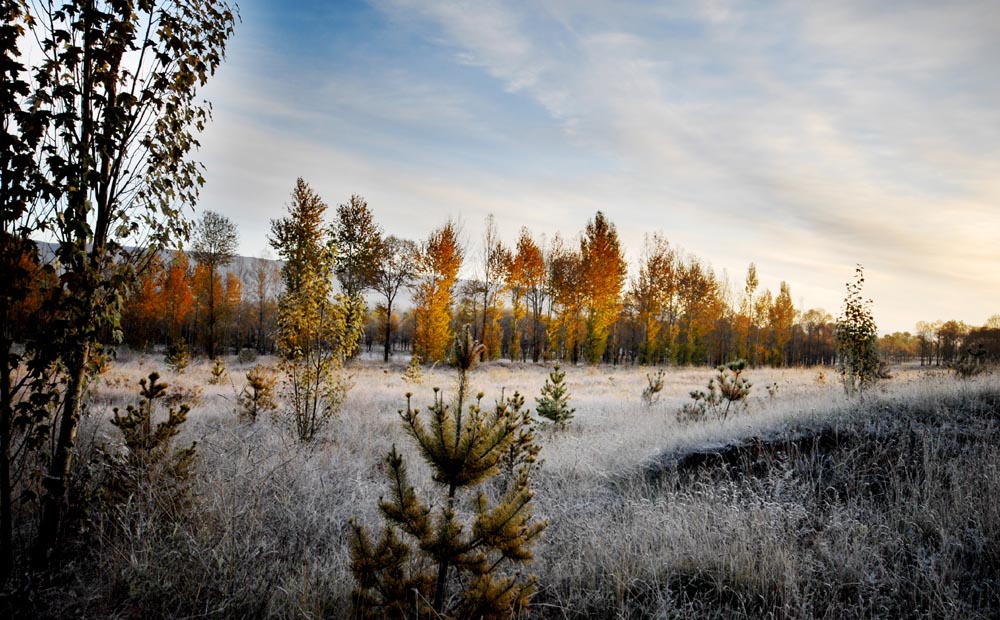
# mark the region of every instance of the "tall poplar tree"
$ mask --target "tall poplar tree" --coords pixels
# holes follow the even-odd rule
[[[413,295],[415,325],[413,351],[421,360],[438,362],[446,360],[451,340],[451,317],[454,289],[465,252],[459,240],[457,225],[450,219],[446,224],[432,232],[420,249],[417,262],[417,281]]]
[[[31,402],[38,404],[47,389],[43,377],[55,364],[62,368],[64,381],[58,386],[59,408],[53,427],[53,451],[46,475],[34,557],[37,568],[46,567],[55,547],[65,505],[85,387],[101,351],[98,337],[104,333],[120,339],[121,300],[138,271],[154,250],[172,244],[186,233],[184,210],[195,204],[203,181],[201,166],[190,158],[211,110],[195,96],[223,60],[226,41],[232,33],[237,14],[227,2],[216,0],[192,3],[148,1],[139,3],[98,0],[65,0],[48,4],[4,2],[5,22],[2,33],[4,82],[3,115],[7,136],[13,119],[23,137],[3,157],[3,188],[4,242],[0,249],[6,256],[23,254],[32,237],[43,231],[55,241],[54,258],[59,263],[58,282],[38,316],[37,338],[30,339],[18,361],[7,355],[1,372],[8,374],[23,362],[40,381]],[[26,58],[16,44],[24,31],[38,50]],[[0,406],[0,440],[6,435],[7,406]],[[24,166],[26,154],[35,160]]]
[[[223,287],[219,270],[229,264],[236,255],[238,240],[237,226],[229,218],[212,211],[206,211],[195,227],[192,243],[192,255],[199,264],[201,277],[197,278],[199,282],[199,300],[204,306],[207,330],[205,334],[206,352],[210,359],[216,358],[216,328],[218,321],[219,305],[222,300],[219,294]]]
[[[588,222],[580,243],[580,250],[586,332],[584,347],[587,360],[592,364],[598,363],[603,357],[611,327],[617,318],[622,306],[622,294],[627,271],[627,266],[615,227],[599,210],[592,221]]]
[[[525,343],[530,347],[533,360],[538,361],[540,344],[542,304],[542,292],[544,288],[546,273],[544,257],[542,251],[532,238],[527,228],[522,226],[510,266],[509,277],[509,287],[511,298],[512,321],[511,340],[509,348],[511,359],[523,358],[526,352],[522,349]],[[526,320],[529,309],[531,313],[530,321]]]

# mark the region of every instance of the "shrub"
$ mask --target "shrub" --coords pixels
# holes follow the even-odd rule
[[[257,358],[258,354],[257,350],[253,348],[249,347],[245,347],[240,350],[238,356],[238,361],[243,364],[247,364],[255,362]]]
[[[223,381],[227,373],[227,369],[225,364],[221,357],[216,357],[211,370],[211,376],[209,379],[209,384],[216,385]]]
[[[402,377],[405,382],[418,385],[423,383],[423,370],[421,365],[419,356],[414,353]]]
[[[693,402],[685,404],[678,413],[678,419],[682,421],[691,421],[703,419],[710,413],[714,415],[721,420],[725,420],[731,411],[747,410],[747,401],[752,385],[742,374],[747,366],[746,360],[742,359],[717,367],[717,376],[710,379],[707,385],[707,391],[695,390],[689,393]]]
[[[649,374],[646,375],[648,386],[642,390],[641,398],[644,404],[651,406],[660,399],[660,394],[664,388],[664,384],[663,380],[665,371],[662,368],[657,371],[655,375]]]
[[[534,519],[531,510],[530,462],[522,462],[512,486],[492,505],[482,487],[499,473],[513,445],[524,452],[538,453],[526,428],[530,413],[520,411],[523,397],[501,398],[490,412],[480,408],[482,394],[466,408],[464,398],[468,387],[467,374],[482,353],[482,345],[472,340],[468,327],[456,340],[453,362],[459,373],[458,391],[454,408],[445,403],[441,390],[434,388],[434,400],[426,415],[411,407],[411,395],[407,393],[407,407],[400,412],[407,431],[432,469],[442,495],[438,502],[423,504],[409,480],[405,462],[394,447],[385,460],[390,483],[390,497],[380,499],[379,508],[387,522],[377,543],[359,523],[351,521],[351,567],[357,584],[353,594],[354,618],[512,618],[522,613],[535,589],[535,578],[516,571],[517,566],[531,559],[531,546],[547,525]],[[459,511],[459,501],[468,500],[469,513]],[[465,513],[472,522],[461,522]]]
[[[171,370],[178,374],[182,374],[190,363],[190,357],[186,342],[182,337],[174,340],[167,345],[165,357],[165,362]]]
[[[989,369],[986,363],[987,349],[980,343],[973,347],[967,348],[958,359],[948,365],[954,373],[957,378],[964,379],[969,379],[984,373]]]
[[[569,400],[568,388],[564,382],[565,374],[557,363],[554,367],[542,388],[540,397],[536,399],[537,404],[536,411],[538,415],[547,419],[560,428],[565,428],[576,410],[570,408],[568,404]]]
[[[237,398],[243,412],[252,424],[256,421],[259,413],[263,411],[273,411],[278,407],[275,398],[275,391],[277,383],[277,375],[271,368],[258,364],[244,375],[247,381]]]

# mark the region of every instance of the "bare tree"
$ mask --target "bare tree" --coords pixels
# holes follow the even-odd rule
[[[495,327],[498,301],[501,294],[506,288],[512,259],[510,250],[505,247],[500,239],[493,214],[489,214],[486,219],[486,227],[483,238],[482,269],[482,279],[479,283],[479,292],[483,297],[482,342],[486,349],[488,358],[497,358],[499,354],[502,336]]]

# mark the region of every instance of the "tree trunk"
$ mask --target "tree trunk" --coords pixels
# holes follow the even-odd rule
[[[42,514],[35,551],[34,566],[36,570],[44,570],[48,565],[49,553],[54,547],[57,539],[68,479],[70,474],[78,427],[84,379],[90,354],[90,344],[85,344],[69,369],[67,389],[63,405],[55,453],[44,484],[46,491],[43,501]]]
[[[0,589],[7,583],[13,568],[12,531],[12,488],[10,455],[11,457],[12,402],[10,367],[11,361],[10,353],[11,343],[5,337],[0,350],[0,401]]]
[[[384,362],[388,363],[391,353],[391,314],[392,300],[387,298],[386,311],[386,316],[384,328]]]

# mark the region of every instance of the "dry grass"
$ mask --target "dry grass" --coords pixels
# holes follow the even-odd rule
[[[690,391],[707,383],[711,369],[669,370],[660,400],[651,407],[640,401],[647,369],[566,368],[574,418],[565,432],[541,431],[543,463],[536,476],[536,513],[550,521],[532,566],[541,583],[533,611],[539,617],[688,618],[692,617],[861,618],[910,617],[993,618],[1000,603],[1000,450],[996,423],[1000,384],[994,376],[961,383],[941,374],[906,369],[862,402],[845,398],[830,369],[750,370],[753,387],[748,415],[684,425],[675,416]],[[175,616],[319,618],[348,616],[351,588],[346,523],[352,516],[373,527],[380,523],[375,502],[385,489],[381,461],[394,442],[407,459],[415,481],[432,484],[396,414],[409,390],[418,405],[431,401],[431,385],[451,389],[455,380],[448,368],[425,369],[422,386],[403,382],[404,365],[352,367],[354,384],[343,411],[315,444],[301,447],[264,416],[255,426],[239,422],[235,395],[251,365],[228,359],[230,384],[209,385],[211,362],[195,362],[180,376],[166,370],[160,359],[138,357],[117,363],[101,380],[82,436],[95,443],[114,441],[107,422],[111,408],[133,400],[138,380],[154,369],[188,396],[198,395],[182,440],[197,439],[200,459],[187,515],[165,527],[154,518],[155,496],[93,516],[101,539],[70,591],[55,594],[34,612],[99,617]],[[720,451],[749,439],[818,435],[826,429],[848,438],[821,451],[770,450],[763,466],[706,463],[679,474],[669,466],[681,454]],[[550,369],[516,364],[492,364],[473,371],[472,386],[485,392],[487,402],[518,389],[532,405]],[[764,386],[778,384],[773,398]]]

